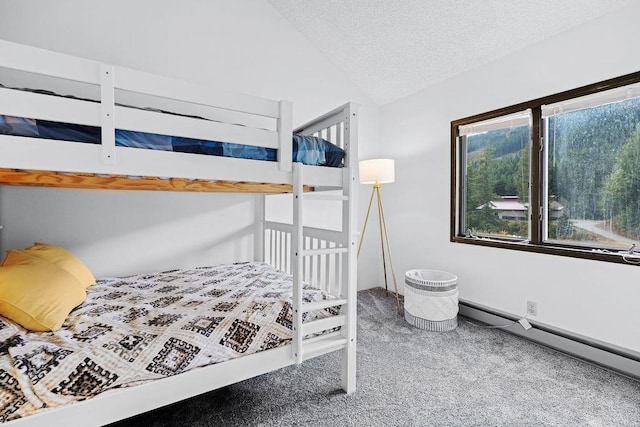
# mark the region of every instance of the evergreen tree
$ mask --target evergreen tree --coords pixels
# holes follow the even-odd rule
[[[566,208],[557,222],[556,227],[556,238],[560,240],[565,239],[570,239],[573,233],[573,226],[569,218],[568,210]]]
[[[602,215],[607,212],[607,207],[603,205],[603,190],[614,168],[618,151],[640,123],[640,99],[636,98],[620,102],[563,114],[549,118],[549,139],[547,148],[549,163],[549,194],[554,195],[572,210],[572,218],[591,219],[608,219]]]
[[[518,195],[518,200],[524,203],[527,203],[529,199],[529,150],[525,150],[523,149],[519,157],[518,161],[517,168],[513,176],[513,180],[516,190],[515,195]]]
[[[606,181],[602,195],[603,211],[610,211],[619,227],[623,229],[630,237],[640,236],[640,125],[633,135],[623,145],[616,156],[613,171]]]
[[[494,190],[495,183],[494,162],[494,156],[495,150],[491,145],[484,148],[480,157],[468,164],[467,169],[467,228],[477,231],[486,232],[492,232],[497,231],[498,225],[498,220],[497,213],[492,209],[491,200],[496,197]]]

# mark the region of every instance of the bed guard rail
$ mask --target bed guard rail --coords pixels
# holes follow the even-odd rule
[[[342,348],[347,345],[347,340],[338,328],[344,327],[347,321],[347,315],[342,308],[349,302],[344,297],[348,284],[344,282],[348,265],[348,248],[341,232],[310,227],[303,227],[302,274],[303,282],[325,291],[336,298],[301,304],[298,308],[294,307],[294,345],[296,349],[294,356],[300,361]],[[264,225],[265,230],[264,243],[264,261],[292,275],[294,262],[292,250],[293,225],[267,221]],[[305,323],[300,322],[305,313],[324,309],[335,309],[336,314],[330,317]]]
[[[65,94],[73,87],[80,96],[67,98],[0,87],[0,114],[102,127],[101,158],[97,160],[104,165],[118,164],[114,138],[115,128],[119,129],[254,145],[277,149],[279,170],[288,172],[292,170],[292,104],[287,101],[277,101],[189,83],[165,77],[6,41],[0,39],[0,83],[10,87],[29,87],[57,92],[59,87]],[[66,154],[82,156],[82,151],[87,149],[73,144]],[[101,173],[122,173],[117,167],[101,167]],[[5,158],[0,167],[21,167],[12,165],[11,159]],[[44,158],[41,163],[44,170],[53,170],[54,164],[47,168],[48,162]],[[85,170],[68,170],[75,168],[67,166],[66,172],[93,172]],[[179,114],[175,115],[163,114],[157,110],[168,110]],[[37,159],[31,159],[30,168],[38,167]],[[88,91],[88,87],[98,87],[99,91]],[[128,108],[123,105],[135,106],[140,108]],[[86,93],[94,94],[87,98]]]
[[[343,270],[347,266],[345,256],[347,249],[344,234],[338,231],[309,227],[304,227],[304,249],[309,256],[305,256],[302,275],[303,281],[317,288],[324,290],[332,295],[340,295],[342,290]],[[292,275],[292,255],[291,250],[293,225],[275,222],[265,222],[264,227],[265,231],[264,242],[264,261],[287,273]]]

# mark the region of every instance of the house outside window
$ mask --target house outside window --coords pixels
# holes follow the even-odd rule
[[[640,72],[452,122],[452,150],[451,241],[635,264],[640,264],[640,252],[635,252],[635,245],[640,246]]]
[[[529,163],[531,119],[531,112],[527,110],[492,119],[459,126],[460,146],[464,160],[462,178],[463,191],[461,192],[464,209],[461,226],[469,235],[519,240],[526,240],[529,236],[528,208],[529,200]]]

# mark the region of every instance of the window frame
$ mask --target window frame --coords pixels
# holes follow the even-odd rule
[[[619,253],[608,252],[592,247],[576,244],[544,241],[543,228],[544,190],[544,155],[542,106],[556,103],[640,82],[640,71],[618,77],[487,112],[452,121],[451,126],[451,138],[450,229],[450,242],[533,252],[618,263],[629,265],[639,265],[627,262]],[[461,154],[464,141],[459,144],[459,127],[477,122],[493,119],[528,109],[531,110],[532,118],[530,152],[530,196],[529,240],[524,242],[492,237],[479,237],[467,236],[461,228],[464,220],[463,172],[467,169],[465,156]]]

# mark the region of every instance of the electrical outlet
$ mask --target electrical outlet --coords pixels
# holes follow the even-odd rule
[[[533,301],[527,301],[527,315],[536,316],[537,316],[537,302]]]

